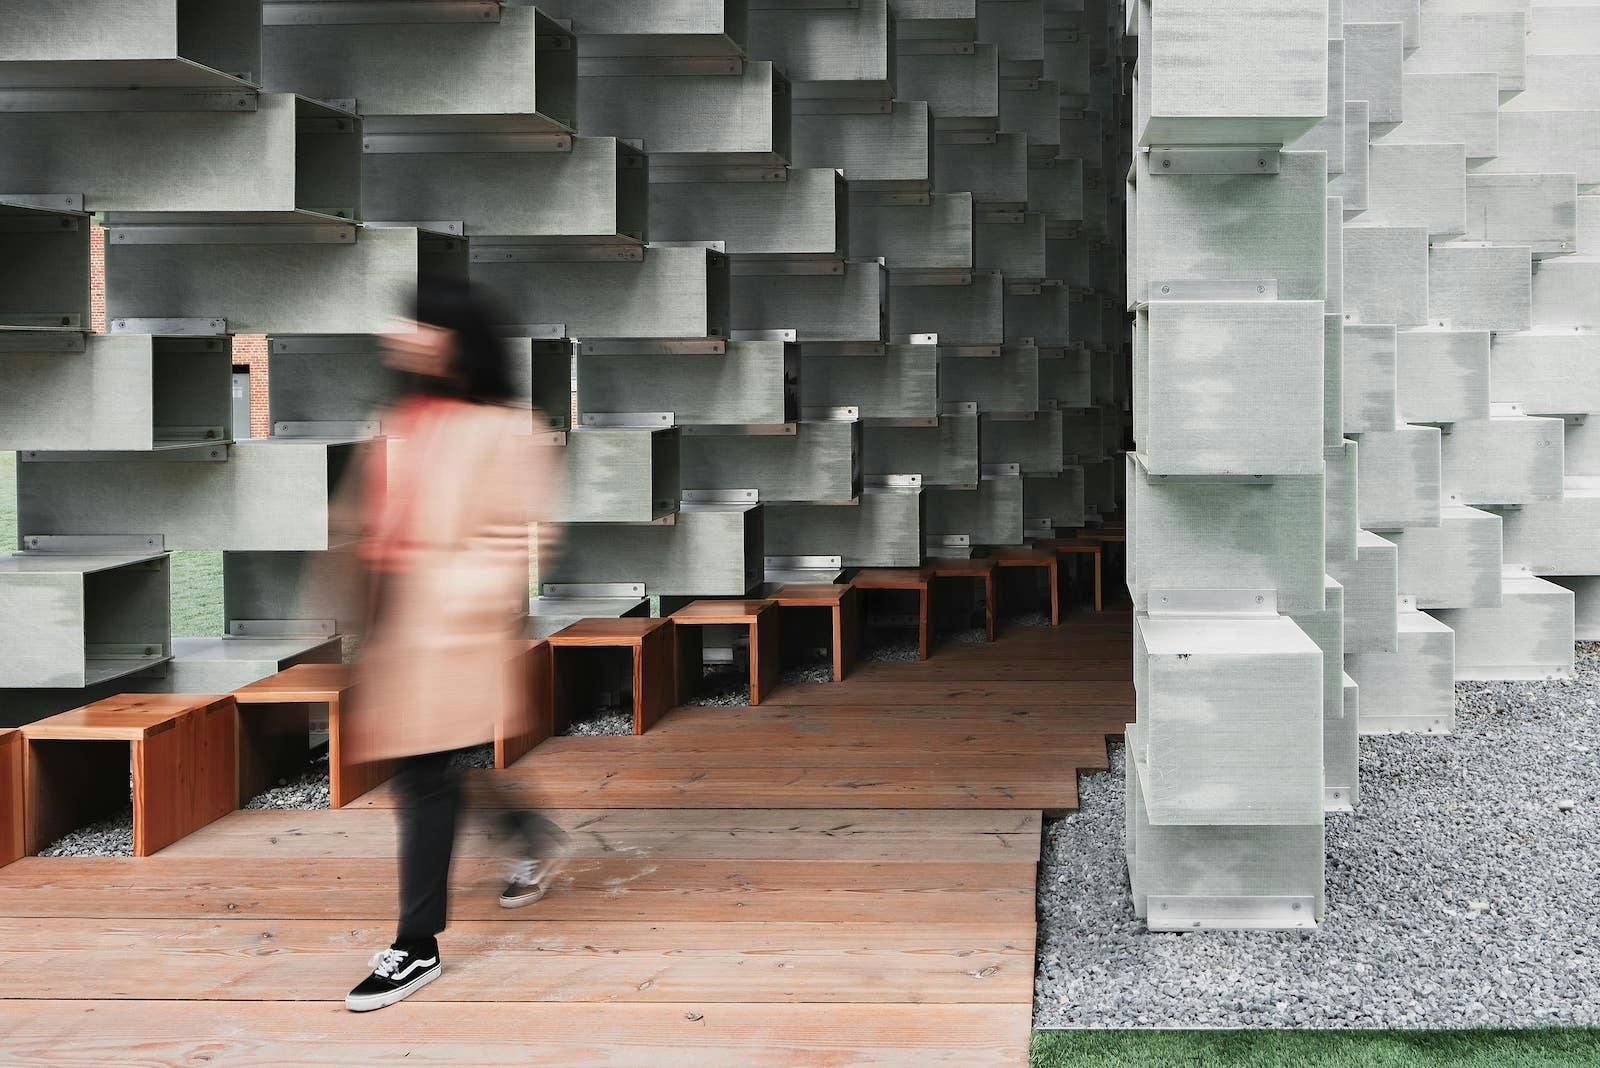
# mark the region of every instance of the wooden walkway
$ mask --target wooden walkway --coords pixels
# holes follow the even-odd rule
[[[643,738],[558,738],[478,783],[481,805],[539,805],[572,832],[577,858],[549,897],[521,911],[496,906],[505,863],[491,833],[474,822],[460,842],[444,975],[409,1002],[362,1017],[344,1012],[341,998],[392,934],[395,893],[392,793],[383,787],[343,811],[236,812],[147,859],[24,859],[0,871],[0,1062],[41,1063],[407,1064],[561,1063],[570,1065],[1025,1064],[1030,1029],[1035,931],[1035,880],[1043,815],[1076,806],[1078,773],[1106,767],[1106,739],[1133,717],[1128,611],[1078,612],[1056,630],[1005,630],[995,645],[945,645],[928,662],[865,664],[845,683],[782,687],[760,708],[678,708]]]

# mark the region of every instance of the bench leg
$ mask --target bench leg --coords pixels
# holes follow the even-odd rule
[[[770,606],[758,613],[750,626],[749,646],[750,652],[750,706],[758,705],[773,692],[779,682],[780,636],[777,606]]]
[[[932,585],[931,581],[919,588],[919,660],[929,660],[931,649],[931,613]]]
[[[528,650],[525,656],[525,684],[521,696],[525,704],[516,717],[502,720],[497,724],[494,744],[495,768],[501,770],[513,764],[553,734],[550,683],[552,652],[548,643],[541,641]]]
[[[170,727],[131,744],[133,807],[133,853],[139,857],[149,856],[236,808],[238,795],[236,772],[237,748],[237,713],[231,699],[189,712],[173,721]]]
[[[23,770],[25,743],[20,731],[0,734],[0,868],[25,855],[24,799],[25,795]]]
[[[335,809],[343,807],[391,778],[395,769],[395,762],[386,760],[363,763],[349,763],[343,752],[341,702],[336,698],[328,703],[330,786],[330,807]]]
[[[704,672],[703,631],[699,625],[682,625],[675,623],[672,628],[674,650],[673,683],[673,705],[684,704],[698,696],[703,686]],[[638,693],[639,680],[636,672],[635,687]],[[752,648],[752,661],[755,654]]]
[[[997,630],[997,614],[995,573],[992,571],[983,577],[984,590],[986,636],[986,642],[996,642]]]
[[[669,625],[647,633],[634,649],[633,707],[634,713],[634,735],[642,735],[675,705],[676,673],[675,657],[677,625]],[[698,628],[680,628],[695,632],[697,649],[699,644]]]
[[[1102,589],[1102,553],[1098,551],[1092,554],[1094,573],[1094,596],[1095,612],[1099,613],[1103,610]]]
[[[852,587],[844,595],[837,606],[832,610],[834,643],[833,650],[834,667],[833,674],[835,683],[842,681],[853,667],[857,656],[861,624],[860,593]]]
[[[1059,562],[1058,558],[1052,558],[1046,566],[1047,574],[1050,590],[1050,610],[1052,626],[1059,626],[1061,619],[1061,602],[1059,576]]]

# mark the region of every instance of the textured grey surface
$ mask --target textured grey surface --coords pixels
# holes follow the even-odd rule
[[[1396,1027],[1593,1026],[1600,1021],[1600,982],[1592,963],[1600,947],[1600,915],[1594,891],[1600,851],[1600,647],[1580,646],[1579,678],[1574,681],[1459,685],[1457,731],[1452,738],[1401,736],[1362,739],[1360,806],[1356,814],[1328,816],[1327,912],[1316,931],[1148,934],[1133,914],[1122,859],[1122,748],[1115,746],[1112,771],[1082,780],[1080,811],[1047,827],[1040,883],[1035,1025],[1109,1027]]]

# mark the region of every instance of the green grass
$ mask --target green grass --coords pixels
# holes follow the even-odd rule
[[[1600,1064],[1600,1030],[1553,1029],[1545,1030],[1395,1031],[1089,1031],[1041,1032],[1034,1036],[1030,1061],[1032,1068],[1581,1068]]]
[[[222,586],[222,553],[213,551],[179,551],[173,553],[170,564],[172,631],[174,636],[187,637],[214,636],[224,633]],[[14,452],[0,452],[0,553],[17,548],[16,483],[16,461]]]

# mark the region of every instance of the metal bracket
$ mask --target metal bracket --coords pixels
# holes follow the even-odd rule
[[[997,343],[987,344],[951,345],[940,345],[938,354],[942,358],[946,357],[957,358],[997,358],[1001,356],[1004,345]]]
[[[801,408],[801,421],[807,423],[859,422],[860,418],[859,406],[848,405],[844,406],[807,406]]]
[[[651,184],[718,183],[786,183],[789,179],[789,168],[780,165],[730,164],[725,165],[683,166],[658,165],[651,168],[649,177]]]
[[[1255,929],[1259,930],[1309,928],[1315,926],[1315,902],[1311,896],[1271,895],[1199,896],[1195,895],[1152,895],[1147,898],[1147,928],[1152,931]]]
[[[264,0],[262,7],[262,25],[269,26],[325,25],[348,25],[390,23],[413,24],[446,23],[497,23],[502,20],[499,0]]]
[[[792,102],[791,113],[800,115],[889,114],[893,112],[893,100],[885,97],[864,94],[860,95],[833,97],[811,96],[796,97]],[[802,87],[807,83],[799,83]]]
[[[273,424],[271,436],[285,438],[303,438],[365,440],[380,436],[381,428],[378,420],[326,420],[322,421],[280,421]]]
[[[1148,594],[1146,612],[1153,618],[1187,617],[1242,618],[1271,618],[1277,616],[1276,591],[1272,589],[1255,589],[1179,590],[1153,589]]]
[[[803,355],[809,357],[878,357],[886,355],[887,347],[884,342],[863,342],[848,341],[844,342],[805,342],[802,346]]]
[[[796,330],[792,329],[773,329],[769,330],[730,330],[729,339],[733,341],[778,341],[790,343],[797,341]]]
[[[379,229],[412,228],[437,234],[454,237],[464,237],[464,221],[458,220],[443,221],[439,220],[419,221],[405,220],[389,221],[364,220],[363,225],[368,228]]]
[[[1350,787],[1338,786],[1325,786],[1324,795],[1324,812],[1353,812],[1353,805],[1351,801],[1352,793]]]
[[[909,345],[916,346],[923,345],[938,346],[938,334],[929,332],[891,336],[891,343],[897,345]]]
[[[923,485],[922,475],[918,473],[891,474],[885,474],[867,475],[863,477],[863,485],[865,489],[920,489]]]
[[[543,583],[540,587],[540,596],[554,598],[641,598],[646,596],[646,587],[644,582],[606,582],[602,583]]]
[[[753,504],[760,503],[759,490],[752,488],[742,488],[740,489],[681,489],[680,494],[682,502],[688,503]]]
[[[78,314],[53,314],[21,315],[9,314],[4,317],[6,326],[24,331],[39,330],[83,330],[82,316]]]
[[[764,556],[764,570],[840,570],[843,566],[841,556],[816,555],[802,555],[798,556]]]
[[[115,224],[107,228],[106,239],[108,245],[154,244],[159,245],[271,245],[294,244],[355,244],[357,239],[355,223],[345,222],[341,224],[306,223],[266,224],[207,224],[139,225]]]
[[[969,286],[973,284],[975,271],[968,268],[937,268],[933,269],[900,269],[891,273],[891,284],[896,287],[929,286]]]
[[[938,423],[938,417],[908,416],[910,417],[869,417],[863,420],[864,425],[870,426],[900,428],[936,427]]]
[[[24,536],[21,541],[22,548],[28,552],[80,555],[105,555],[135,553],[165,553],[164,534],[86,535],[57,535],[35,534]]]
[[[727,340],[716,337],[696,338],[643,340],[624,338],[593,338],[577,340],[575,346],[576,356],[667,356],[726,355]]]
[[[1278,283],[1276,279],[1240,280],[1165,280],[1154,280],[1149,283],[1148,301],[1152,303],[1163,301],[1276,301],[1278,297]]]
[[[737,277],[750,276],[840,276],[846,273],[846,261],[840,257],[827,255],[814,258],[792,257],[756,258],[741,256],[731,257],[729,264],[730,274]]]
[[[514,338],[528,338],[535,341],[568,341],[568,331],[565,323],[553,323],[551,324],[503,324],[495,328],[501,337]]]
[[[233,637],[256,638],[292,638],[305,637],[330,638],[336,634],[336,621],[331,619],[234,619],[228,621],[228,634]]]
[[[136,317],[111,319],[108,323],[108,334],[145,334],[165,336],[220,337],[228,335],[226,318],[148,318]]]
[[[85,660],[141,660],[151,657],[171,655],[164,643],[112,643],[86,642],[84,646]]]
[[[40,353],[51,352],[82,353],[87,347],[85,334],[76,328],[47,330],[12,330],[0,329],[0,353],[11,352]]]
[[[1254,174],[1278,174],[1280,170],[1280,145],[1246,145],[1242,146],[1152,146],[1149,151],[1149,172],[1151,176],[1180,175]]]
[[[985,413],[991,422],[1034,422],[1038,414],[1037,410],[1011,411],[998,410]]]
[[[475,245],[470,251],[470,263],[477,264],[519,262],[642,262],[646,256],[644,247],[636,243],[616,243],[612,244],[569,244],[494,246]]]
[[[582,426],[598,428],[650,428],[655,429],[674,426],[674,412],[612,412],[608,413],[584,412],[581,416]]]
[[[896,40],[896,52],[898,56],[917,55],[974,55],[976,51],[976,44],[970,41],[962,41],[923,39],[903,39]]]
[[[0,205],[35,208],[46,211],[83,213],[84,194],[22,194],[0,193]]]
[[[976,402],[968,401],[954,401],[941,404],[940,409],[940,416],[975,416],[979,414]]]
[[[238,89],[202,88],[0,88],[0,113],[13,112],[58,113],[73,112],[255,112],[258,106],[258,89],[241,84]]]
[[[396,132],[390,133],[367,131],[363,134],[362,151],[367,154],[527,153],[569,153],[572,149],[572,135],[556,131],[507,133],[475,132],[436,133],[422,132]]]
[[[925,546],[930,549],[970,549],[972,540],[970,534],[945,533],[941,534],[928,535],[925,539]]]
[[[231,442],[199,443],[146,450],[30,450],[17,453],[18,457],[27,462],[84,462],[107,461],[158,462],[227,462],[230,455]]]
[[[1005,463],[980,464],[980,480],[996,480],[1021,477],[1020,463],[1007,462]]]

